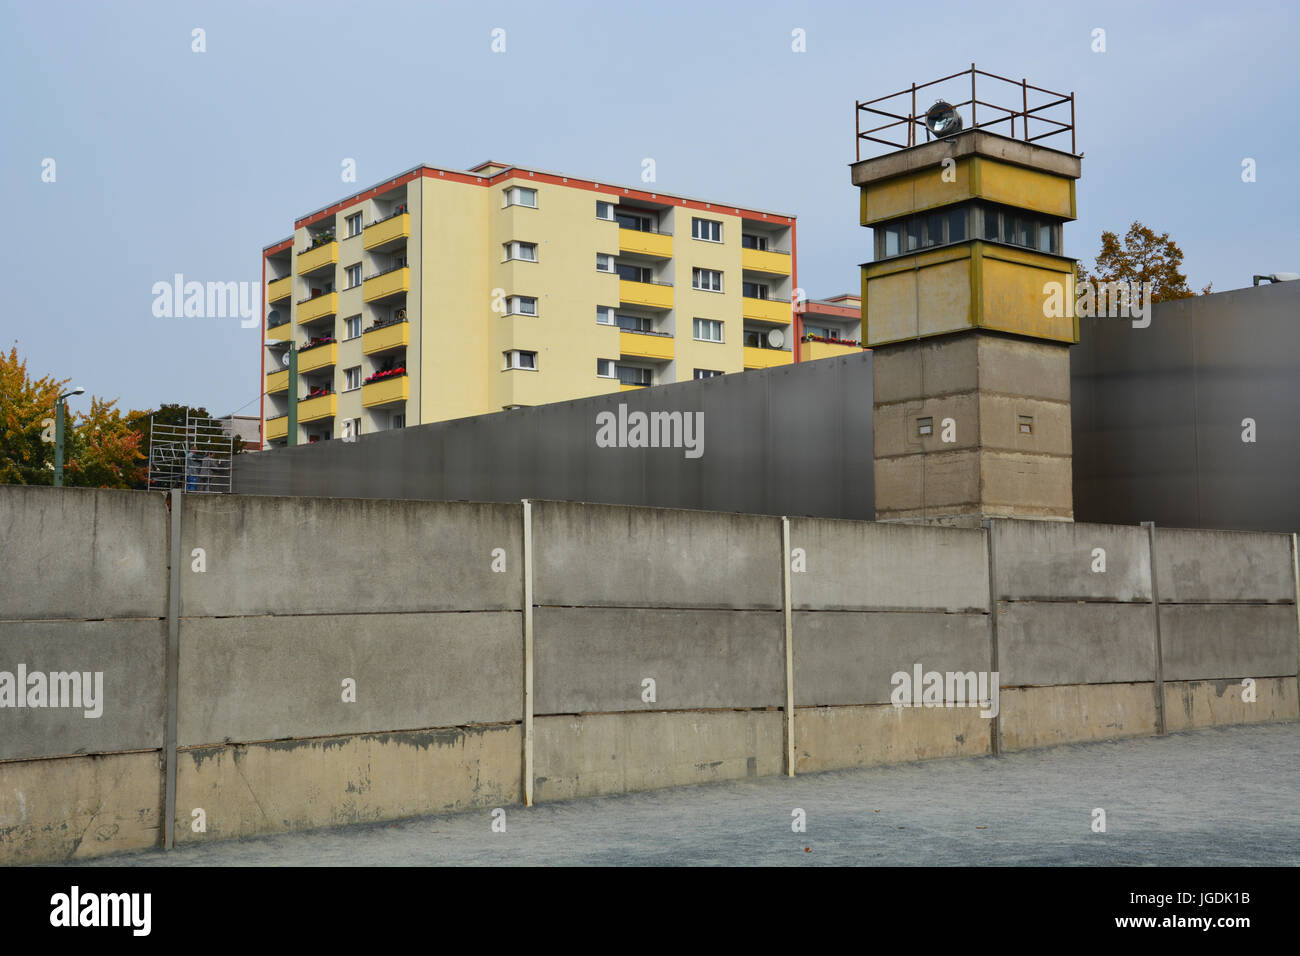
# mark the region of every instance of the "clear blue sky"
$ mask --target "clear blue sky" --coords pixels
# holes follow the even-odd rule
[[[1292,3],[810,3],[729,2],[443,4],[426,2],[4,2],[0,52],[4,83],[0,162],[8,224],[0,241],[9,275],[0,346],[18,345],[32,372],[68,378],[127,409],[179,402],[256,413],[259,331],[232,319],[155,318],[151,286],[179,272],[197,281],[260,281],[260,248],[291,233],[293,219],[353,191],[339,180],[342,159],[355,158],[360,188],[423,162],[460,169],[489,158],[616,183],[638,183],[643,157],[656,160],[658,189],[798,215],[799,280],[812,298],[855,290],[869,246],[846,165],[854,158],[853,103],[970,66],[1077,94],[1078,149],[1086,153],[1078,191],[1079,221],[1066,227],[1066,253],[1092,262],[1104,228],[1122,233],[1135,218],[1180,242],[1190,283],[1222,291],[1249,285],[1254,272],[1300,271],[1300,72],[1295,64],[1300,5]],[[1243,157],[1257,160],[1257,182],[1240,181]],[[506,53],[491,52],[491,31],[506,29]],[[193,28],[206,30],[206,53],[191,52]],[[806,31],[806,53],[790,50],[794,28]],[[56,183],[40,181],[46,157],[56,160]],[[1096,27],[1106,29],[1106,53],[1091,51]]]

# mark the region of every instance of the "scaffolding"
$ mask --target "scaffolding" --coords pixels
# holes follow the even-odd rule
[[[229,493],[231,489],[231,459],[233,452],[233,435],[220,421],[208,418],[191,417],[187,410],[185,424],[158,424],[151,415],[148,469],[148,488],[169,490],[178,489],[191,493]]]

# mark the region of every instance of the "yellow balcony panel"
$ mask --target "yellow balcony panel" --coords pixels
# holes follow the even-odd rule
[[[363,293],[364,301],[369,302],[375,301],[399,294],[403,294],[409,291],[410,273],[409,267],[403,267],[365,279]]]
[[[409,345],[410,322],[402,321],[367,330],[363,333],[362,342],[363,353],[368,355],[380,353]]]
[[[296,271],[299,276],[304,276],[327,267],[337,266],[338,256],[338,242],[329,242],[313,249],[298,254]]]
[[[764,369],[793,363],[792,352],[783,350],[758,348],[745,346],[743,350],[743,360],[745,369]]]
[[[364,407],[372,407],[400,402],[405,402],[408,398],[409,376],[405,375],[387,377],[378,381],[363,385],[362,392],[362,403]]]
[[[287,390],[289,373],[287,369],[267,374],[265,390],[267,394],[271,394],[281,392]]]
[[[842,355],[859,353],[863,351],[860,346],[811,341],[801,343],[801,361],[813,361],[818,359]]]
[[[297,305],[297,320],[300,325],[331,315],[337,314],[337,308],[338,292],[332,292],[301,301]]]
[[[774,251],[742,248],[742,269],[757,272],[773,275],[787,276],[791,274],[791,255]]]
[[[290,338],[291,324],[286,320],[277,325],[268,328],[266,334],[266,338],[276,341],[286,341]]]
[[[410,213],[404,213],[368,225],[364,231],[364,247],[367,251],[381,249],[402,240],[409,238],[410,232]]]
[[[276,440],[286,438],[288,430],[288,415],[275,418],[267,418],[265,425],[265,440]]]
[[[313,398],[301,400],[298,405],[298,419],[300,423],[332,417],[336,414],[337,404],[337,394],[331,393]]]
[[[632,391],[642,389],[649,386],[630,384],[620,384],[619,391],[624,392]]]
[[[267,288],[267,299],[268,303],[273,303],[289,297],[291,293],[293,280],[291,275],[283,278],[274,280],[268,283]]]
[[[338,347],[338,342],[313,347],[309,349],[300,350],[298,360],[298,372],[304,373],[337,365]]]
[[[671,336],[642,333],[622,330],[619,336],[621,355],[658,361],[671,361],[674,357],[674,340]]]
[[[792,321],[792,307],[790,302],[773,299],[762,299],[747,297],[742,297],[742,314],[745,319],[780,325],[789,325]]]
[[[670,235],[665,234],[620,228],[619,233],[620,253],[632,253],[662,258],[671,258],[673,254],[673,241]]]
[[[673,287],[667,284],[647,283],[620,279],[620,302],[626,305],[637,305],[657,309],[673,309]]]

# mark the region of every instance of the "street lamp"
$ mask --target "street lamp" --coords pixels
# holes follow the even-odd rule
[[[294,446],[297,442],[297,413],[298,391],[297,371],[298,357],[295,343],[291,340],[277,340],[265,339],[264,343],[266,347],[271,348],[286,346],[288,350],[287,355],[288,380],[287,384],[288,414],[286,441],[287,445]]]
[[[63,481],[64,437],[65,431],[64,421],[65,415],[64,408],[66,399],[74,395],[84,394],[85,388],[78,386],[68,392],[59,395],[56,402],[55,466],[53,483],[55,487],[62,487]]]

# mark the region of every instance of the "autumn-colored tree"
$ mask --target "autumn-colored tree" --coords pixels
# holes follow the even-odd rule
[[[144,463],[139,456],[140,436],[116,408],[116,402],[92,397],[90,411],[80,415],[70,443],[65,441],[65,485],[110,488],[141,488],[145,481]]]
[[[25,360],[20,360],[15,344],[7,355],[0,351],[0,484],[52,485],[54,450],[52,426],[57,398],[68,384],[68,380],[59,381],[47,376],[35,379],[30,377]]]
[[[1087,280],[1096,285],[1107,282],[1152,283],[1152,301],[1163,301],[1196,295],[1188,286],[1185,274],[1180,271],[1184,254],[1166,232],[1159,235],[1136,220],[1124,236],[1123,246],[1115,233],[1107,231],[1103,232],[1101,250],[1095,261],[1096,274],[1089,274],[1079,262],[1078,277],[1080,281]],[[1213,286],[1207,285],[1199,294],[1210,294]]]

